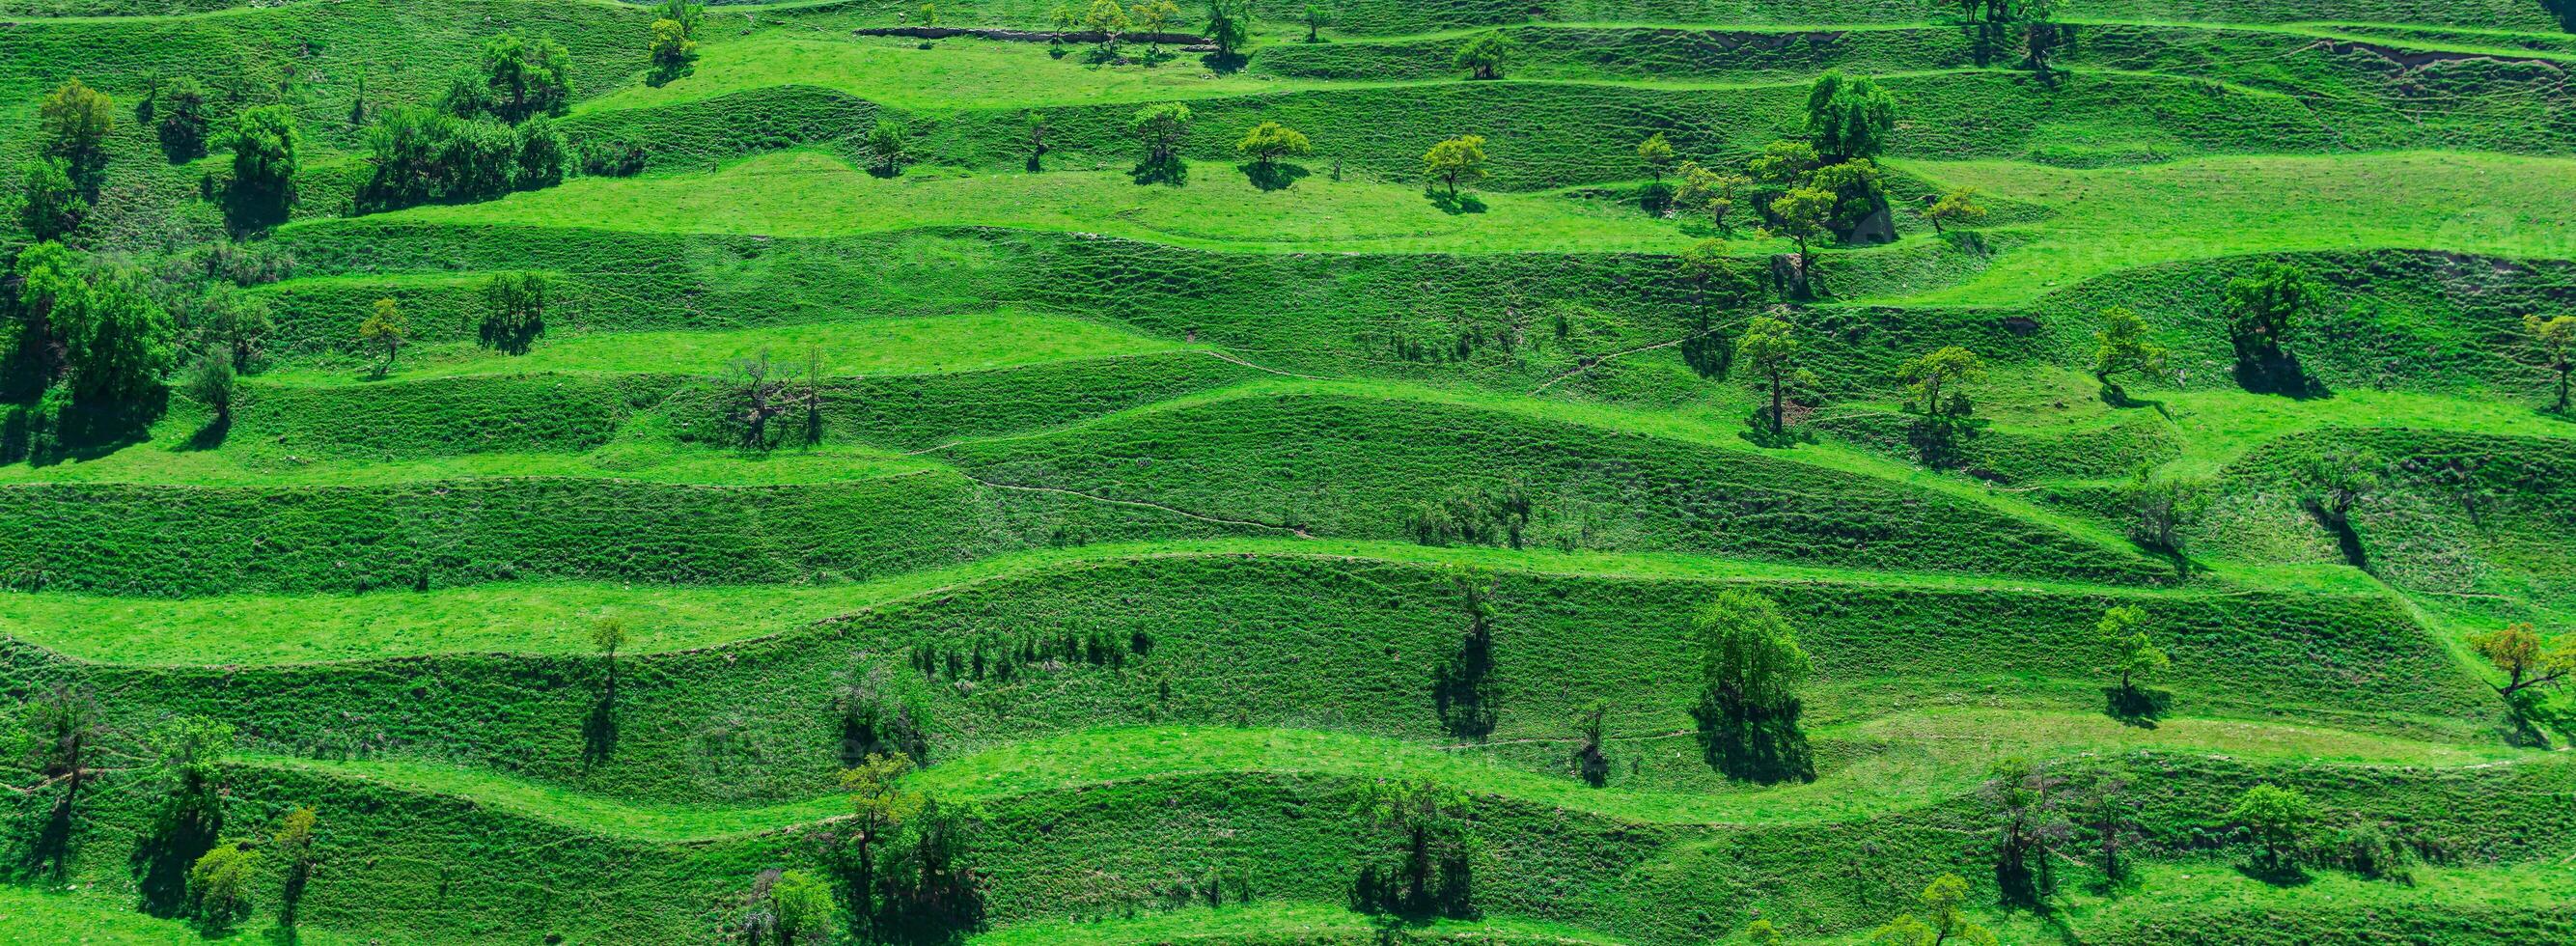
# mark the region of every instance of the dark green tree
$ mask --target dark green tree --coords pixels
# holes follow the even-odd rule
[[[1827,71],[1811,87],[1807,108],[1805,129],[1817,152],[1829,163],[1861,158],[1873,158],[1884,150],[1894,129],[1894,98],[1869,77],[1847,78],[1838,71]]]
[[[1473,78],[1483,80],[1498,79],[1514,44],[1508,36],[1499,32],[1485,32],[1469,39],[1455,54],[1454,63],[1457,68],[1469,70]]]

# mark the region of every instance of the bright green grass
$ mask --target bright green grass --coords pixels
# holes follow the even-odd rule
[[[2492,747],[2456,747],[2281,723],[2168,719],[2152,730],[2131,727],[2097,714],[1932,710],[1842,726],[1815,727],[1813,738],[1848,740],[1871,748],[1867,755],[1804,784],[1691,791],[1590,787],[1567,777],[1536,774],[1471,749],[1442,749],[1353,734],[1305,730],[1175,726],[1087,730],[1054,735],[949,760],[910,777],[909,784],[952,801],[975,801],[1054,793],[1089,784],[1234,772],[1287,773],[1360,778],[1431,778],[1473,791],[1638,822],[1669,824],[1842,823],[1942,801],[1975,787],[1994,758],[2017,754],[2053,759],[2085,753],[2200,754],[2267,762],[2444,767],[2547,763],[2527,753]],[[255,764],[305,769],[457,797],[592,832],[674,843],[769,831],[843,814],[848,802],[837,794],[755,807],[635,803],[448,765],[406,761],[325,761],[261,756]],[[1615,753],[1699,754],[1688,734],[1611,734]]]
[[[1691,242],[1676,227],[1636,212],[1544,194],[1482,194],[1485,212],[1451,214],[1432,203],[1417,186],[1331,178],[1324,162],[1313,162],[1310,175],[1281,190],[1261,191],[1231,165],[1204,161],[1191,166],[1187,186],[1138,185],[1120,169],[957,176],[919,167],[893,179],[875,177],[823,153],[793,152],[748,159],[713,175],[582,180],[485,204],[417,208],[391,217],[425,222],[607,228],[655,232],[715,232],[786,236],[829,236],[930,226],[981,225],[1092,232],[1192,246],[1281,251],[1342,250],[1441,252],[1485,252],[1582,249],[1677,250]]]
[[[1007,307],[986,312],[857,321],[830,322],[721,331],[604,332],[544,337],[524,355],[508,355],[477,345],[451,345],[406,355],[389,376],[399,379],[570,371],[710,375],[733,361],[766,352],[780,365],[802,370],[808,351],[820,353],[822,373],[831,376],[968,372],[1045,362],[1169,351],[1184,346],[1097,322]],[[259,380],[312,384],[364,384],[364,377],[345,370],[307,370],[263,375]]]
[[[2255,253],[2406,248],[2554,258],[2576,257],[2576,161],[2448,152],[2409,152],[2365,155],[2212,158],[2133,168],[2069,170],[2015,162],[1901,162],[1902,167],[1948,186],[1961,186],[2054,208],[2058,215],[2026,228],[2040,239],[2002,254],[1978,277],[1894,302],[2014,303],[2123,268],[2188,259]]]
[[[1218,908],[1197,907],[1149,913],[1140,917],[1086,922],[1047,921],[1016,924],[969,938],[969,946],[1133,946],[1156,944],[1257,942],[1266,943],[1382,943],[1434,942],[1492,946],[1613,946],[1624,941],[1577,928],[1504,917],[1486,917],[1475,920],[1411,920],[1355,913],[1339,906],[1261,901]]]
[[[1065,568],[1154,556],[1265,556],[1372,562],[1468,565],[1488,569],[1604,578],[1738,580],[1935,588],[1992,587],[1996,582],[1951,576],[1845,571],[1704,556],[1515,550],[1348,541],[1250,538],[1086,546],[1015,553],[964,565],[839,586],[644,586],[579,583],[498,584],[352,595],[233,595],[173,599],[30,593],[0,593],[0,632],[84,660],[125,664],[198,665],[272,665],[462,652],[568,654],[589,652],[586,628],[600,617],[621,617],[630,624],[629,652],[644,653],[706,647],[774,634],[835,616],[1046,569]],[[2012,578],[2008,587],[2139,597],[2208,594],[2204,589],[2116,589]],[[2306,583],[2290,590],[2374,594],[2371,585],[2348,581]]]
[[[703,45],[694,73],[659,87],[631,85],[585,103],[584,110],[647,107],[706,99],[750,89],[793,84],[824,86],[891,106],[926,111],[1010,105],[1067,105],[1247,94],[1324,85],[1316,82],[1287,82],[1246,72],[1220,77],[1189,56],[1155,66],[1089,64],[1080,46],[1061,59],[1051,58],[1043,44],[950,39],[923,50],[911,39],[837,36],[830,39],[772,33]]]
[[[2227,864],[2208,859],[2143,864],[2135,887],[2109,896],[2089,890],[2062,888],[2058,914],[2043,920],[2026,916],[2005,919],[1997,928],[2007,942],[2100,941],[2092,938],[2130,924],[2167,925],[2217,913],[2227,921],[2250,922],[2284,913],[2343,910],[2345,924],[2370,924],[2396,941],[2437,942],[2438,932],[2408,936],[2404,925],[2428,915],[2464,914],[2473,918],[2478,909],[2519,909],[2576,904],[2576,875],[2563,863],[2534,863],[2505,866],[2416,866],[2412,885],[2370,880],[2340,871],[2310,870],[2305,882],[2284,887],[2252,879]]]
[[[830,447],[745,457],[731,451],[648,444],[629,449],[615,443],[592,454],[546,453],[479,453],[397,460],[324,459],[284,449],[190,450],[180,443],[154,442],[128,447],[100,457],[40,466],[0,465],[0,484],[104,482],[208,486],[364,486],[494,477],[559,477],[606,478],[689,485],[756,486],[835,482],[917,474],[942,468],[937,462],[861,447]],[[184,442],[184,429],[173,439]]]
[[[2157,468],[2160,473],[2205,478],[2272,440],[2323,428],[2393,427],[2478,434],[2562,438],[2576,435],[2568,425],[2513,402],[2355,388],[2337,392],[2334,397],[2306,400],[2247,394],[2236,387],[2221,365],[2195,366],[2189,389],[2131,386],[2141,406],[2115,409],[2100,402],[2097,383],[2086,373],[2069,369],[2028,368],[1979,388],[1976,414],[1993,422],[1995,431],[2037,437],[2063,437],[2150,415],[2172,426],[2182,454]],[[1896,404],[1878,408],[1894,414]]]
[[[0,883],[0,937],[11,943],[99,946],[182,946],[186,944],[302,942],[314,946],[336,946],[373,941],[319,929],[301,929],[282,934],[265,915],[244,923],[224,936],[208,936],[181,921],[156,918],[136,911],[129,896],[98,891],[80,892],[47,891]]]

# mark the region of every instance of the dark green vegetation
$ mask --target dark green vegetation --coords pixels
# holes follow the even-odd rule
[[[91,942],[1382,943],[2552,943],[2576,940],[2576,706],[2576,444],[2565,413],[2576,317],[2576,121],[2562,86],[2576,43],[2543,0],[1438,3],[689,3],[0,0],[0,785],[0,939]]]

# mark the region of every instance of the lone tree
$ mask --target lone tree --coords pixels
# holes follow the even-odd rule
[[[1304,41],[1311,44],[1320,42],[1320,28],[1333,24],[1330,11],[1320,5],[1311,3],[1304,6],[1299,20],[1308,28]]]
[[[2377,453],[2365,447],[2335,445],[2309,456],[2299,467],[2296,486],[2301,503],[2333,529],[2350,530],[2349,512],[2364,498],[2377,491],[2381,484],[2380,470],[2384,465]]]
[[[250,841],[234,841],[218,844],[196,860],[188,872],[188,898],[195,924],[208,935],[221,935],[252,910],[251,891],[257,880],[261,854]]]
[[[1796,728],[1801,706],[1798,692],[1813,668],[1785,617],[1768,597],[1735,588],[1720,593],[1692,619],[1692,630],[1702,649],[1703,686],[1695,716],[1699,719],[1707,752],[1729,775],[1766,782],[1808,776],[1803,740]]]
[[[481,53],[480,70],[482,81],[478,109],[512,125],[540,115],[559,117],[567,114],[574,94],[569,51],[560,43],[545,37],[528,39],[507,32],[486,43]],[[465,102],[450,103],[450,111],[459,113]]]
[[[1381,840],[1363,860],[1356,899],[1368,910],[1407,914],[1466,913],[1469,901],[1468,876],[1471,859],[1480,848],[1472,800],[1466,793],[1436,780],[1376,780],[1362,787],[1352,813]]]
[[[358,335],[361,346],[379,351],[382,355],[373,368],[374,377],[382,378],[392,366],[400,349],[409,340],[410,332],[408,320],[401,310],[397,301],[391,298],[381,298],[374,303],[371,315],[361,324]]]
[[[39,126],[44,152],[65,162],[74,179],[88,180],[102,169],[106,160],[105,141],[114,128],[114,102],[110,97],[85,85],[77,78],[70,78],[45,97],[39,105]]]
[[[1907,385],[1917,401],[1912,406],[1929,419],[1954,420],[1966,417],[1972,408],[1964,393],[1957,389],[1984,376],[1983,360],[1965,347],[1946,346],[1908,362],[1899,369],[1899,381]]]
[[[2126,401],[2125,390],[2112,379],[2125,374],[2148,378],[2163,370],[2167,350],[2149,339],[2146,324],[2135,312],[2124,306],[2114,306],[2102,312],[2103,328],[2095,333],[2095,346],[2091,362],[2091,371],[2105,398],[2116,403]]]
[[[1769,417],[1771,432],[1775,437],[1785,433],[1785,409],[1784,384],[1795,368],[1801,346],[1792,323],[1767,315],[1759,315],[1751,319],[1738,342],[1736,359],[1749,367],[1767,384],[1770,398]]]
[[[155,89],[147,101],[156,117],[153,124],[164,151],[175,160],[186,160],[204,156],[212,118],[207,107],[207,92],[201,83],[192,76],[179,76]]]
[[[223,143],[233,152],[231,198],[244,225],[282,221],[297,199],[294,178],[297,171],[300,135],[294,113],[285,105],[268,105],[245,109],[235,120]]]
[[[1459,48],[1454,57],[1454,63],[1457,68],[1470,70],[1472,78],[1482,80],[1497,79],[1513,44],[1509,37],[1499,32],[1488,32],[1471,38]]]
[[[1210,0],[1206,33],[1216,47],[1215,61],[1230,67],[1241,59],[1241,48],[1247,43],[1250,29],[1256,18],[1249,0]]]
[[[690,73],[697,58],[697,45],[681,22],[667,18],[653,20],[649,27],[648,57],[652,65],[648,78],[649,84],[659,86]]]
[[[925,793],[906,790],[898,783],[915,768],[910,757],[898,751],[890,755],[871,753],[858,765],[841,773],[841,786],[850,793],[853,813],[849,835],[851,850],[856,859],[856,875],[850,888],[857,898],[853,912],[863,916],[874,914],[875,854],[878,846],[896,837],[906,824],[921,816],[931,802]]]
[[[284,816],[271,840],[270,849],[282,864],[284,873],[280,904],[279,927],[293,929],[297,923],[301,896],[319,859],[316,847],[317,814],[312,807],[297,807]]]
[[[2231,341],[2239,364],[2268,370],[2288,361],[2288,349],[2303,320],[2323,304],[2323,291],[2303,270],[2286,263],[2268,262],[2247,275],[2234,278],[2225,287],[2225,304]]]
[[[907,142],[910,135],[909,127],[896,119],[880,118],[871,129],[867,137],[867,145],[873,161],[873,170],[880,175],[890,177],[900,174],[906,159]]]
[[[71,233],[88,213],[89,206],[72,177],[67,162],[53,158],[39,158],[23,164],[21,180],[19,214],[20,222],[33,239],[41,243],[60,239]]]
[[[1098,50],[1101,56],[1108,58],[1116,57],[1120,39],[1135,26],[1125,8],[1116,0],[1095,0],[1080,22],[1084,30],[1101,35]]]
[[[2227,816],[2228,820],[2244,828],[2263,849],[2259,866],[2268,871],[2279,872],[2293,867],[2295,857],[2304,845],[2307,830],[2314,817],[2311,802],[2303,792],[2266,783],[2254,786],[2241,795]]]
[[[2526,314],[2523,320],[2524,327],[2532,342],[2544,357],[2546,368],[2556,375],[2556,390],[2555,411],[2566,414],[2570,408],[2570,373],[2576,370],[2576,316],[2562,315],[2545,320],[2536,315]]]
[[[1676,161],[1676,153],[1663,132],[1656,132],[1638,144],[1637,153],[1641,163],[1650,174],[1655,184],[1660,186],[1662,177],[1673,169]]]
[[[1996,875],[2007,899],[2024,904],[2035,904],[2054,892],[2053,846],[2071,836],[2073,827],[2062,811],[2060,791],[2064,779],[2024,759],[2010,756],[1993,763],[1978,793],[1992,808],[1998,830]]]
[[[1280,158],[1308,155],[1313,149],[1307,136],[1275,121],[1263,121],[1245,134],[1235,147],[1238,152],[1251,160],[1256,166],[1266,169],[1273,167]]]
[[[1168,166],[1178,161],[1178,150],[1187,140],[1192,113],[1187,105],[1179,103],[1159,103],[1143,107],[1132,116],[1129,125],[1130,131],[1144,147],[1146,152],[1142,167],[1159,167]]]
[[[1422,158],[1426,178],[1445,183],[1448,197],[1454,200],[1459,196],[1461,187],[1483,180],[1489,175],[1486,168],[1485,137],[1477,135],[1462,135],[1438,142]]]
[[[2468,641],[2476,652],[2507,677],[2506,683],[2494,689],[2510,703],[2520,693],[2534,686],[2558,687],[2576,671],[2576,635],[2562,635],[2553,641],[2544,641],[2529,623],[2515,623],[2496,630],[2471,634]]]
[[[1159,40],[1169,27],[1181,14],[1179,7],[1171,0],[1144,0],[1131,7],[1129,17],[1135,29],[1148,34],[1149,49],[1148,56],[1149,60],[1159,56]]]
[[[613,664],[619,651],[628,643],[630,635],[626,622],[617,617],[606,617],[593,622],[588,631],[588,638],[594,650],[605,660]]]
[[[1868,77],[1848,78],[1838,71],[1828,71],[1812,85],[1807,106],[1805,130],[1818,153],[1829,163],[1874,157],[1883,151],[1893,130],[1895,106],[1893,97]]]
[[[1972,227],[1986,218],[1987,211],[1975,201],[1976,193],[1973,188],[1956,188],[1942,193],[1922,215],[1935,225],[1936,233],[1946,232],[1946,226]]]
[[[546,305],[547,282],[542,274],[519,271],[494,274],[486,283],[483,291],[484,317],[479,330],[483,344],[514,355],[525,354],[543,331],[543,315]]]
[[[828,884],[806,872],[791,870],[781,873],[767,891],[770,919],[777,943],[786,946],[802,942],[822,942],[832,931],[835,908]]]
[[[1995,934],[1966,917],[1963,908],[1970,888],[1967,879],[1953,873],[1943,873],[1930,882],[1917,898],[1927,918],[1918,918],[1912,914],[1902,914],[1875,930],[1867,942],[1874,946],[1945,946],[1950,943],[1965,946],[1994,946],[1999,941]]]
[[[231,421],[237,393],[237,379],[231,359],[226,352],[210,351],[200,354],[190,365],[183,379],[182,388],[189,398],[207,407],[214,415],[214,424],[227,425]]]
[[[2151,637],[2144,629],[2147,613],[2137,606],[2115,606],[2105,610],[2096,627],[2097,633],[2109,647],[2111,652],[2107,668],[2118,676],[2118,689],[2124,693],[2134,693],[2133,676],[2165,668],[2170,662],[2168,656],[2154,644]]]
[[[1685,248],[1675,259],[1676,274],[1691,287],[1693,305],[1702,329],[1707,329],[1709,306],[1713,300],[1722,306],[1731,306],[1759,288],[1754,283],[1726,265],[1728,246],[1724,240],[1702,239]]]

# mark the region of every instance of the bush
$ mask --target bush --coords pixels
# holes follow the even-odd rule
[[[257,878],[260,855],[249,841],[220,843],[195,861],[188,874],[189,900],[196,923],[210,935],[220,934],[250,912],[252,887]]]

